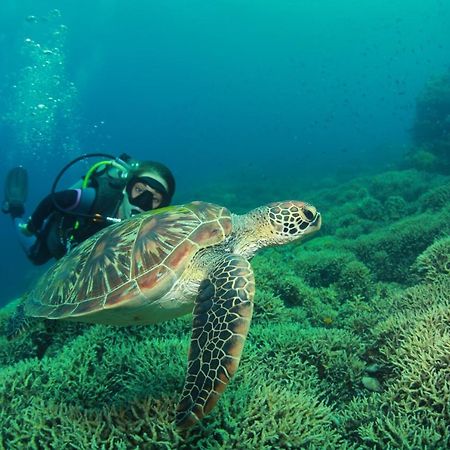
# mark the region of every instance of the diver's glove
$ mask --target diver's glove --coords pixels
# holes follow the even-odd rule
[[[34,234],[33,227],[30,220],[28,222],[24,223],[19,223],[18,226],[19,231],[25,236],[29,237],[33,235]]]

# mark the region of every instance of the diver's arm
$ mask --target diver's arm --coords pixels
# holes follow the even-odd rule
[[[40,229],[47,218],[54,212],[58,211],[60,209],[70,211],[77,207],[80,201],[81,191],[80,189],[71,189],[57,192],[53,196],[50,194],[43,199],[31,216],[27,224],[27,227],[30,232],[34,233]],[[60,208],[55,207],[55,202],[59,207]]]

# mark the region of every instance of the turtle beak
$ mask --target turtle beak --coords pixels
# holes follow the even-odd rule
[[[322,224],[321,215],[318,211],[316,214],[314,218],[309,224],[305,230],[303,235],[314,233],[320,230]]]
[[[316,229],[316,231],[320,230],[322,223],[321,215],[318,211],[316,217],[314,220],[310,225]]]

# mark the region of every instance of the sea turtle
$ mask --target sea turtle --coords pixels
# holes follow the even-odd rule
[[[318,230],[321,224],[321,218],[315,207],[301,201],[286,201],[269,204],[255,209],[244,215],[231,214],[227,208],[213,204],[197,201],[189,204],[164,208],[135,216],[118,224],[109,226],[81,244],[60,260],[39,280],[35,288],[27,294],[21,307],[24,317],[31,317],[77,321],[125,326],[155,323],[193,312],[193,325],[186,378],[176,416],[176,422],[179,428],[188,428],[212,410],[230,379],[237,369],[252,315],[255,286],[253,272],[248,260],[262,247],[285,244]]]

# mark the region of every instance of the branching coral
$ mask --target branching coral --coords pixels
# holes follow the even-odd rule
[[[410,275],[410,268],[416,257],[428,247],[436,237],[450,233],[450,212],[445,209],[433,215],[426,213],[408,217],[367,236],[362,236],[348,245],[356,254],[380,280],[385,281],[393,281],[403,283],[407,282]]]
[[[414,271],[418,273],[422,280],[430,282],[434,282],[442,275],[450,276],[450,236],[448,236],[438,240],[428,247],[423,253],[418,256],[413,268]]]
[[[373,289],[373,285],[369,269],[361,262],[354,260],[345,265],[342,269],[336,284],[340,292],[342,297],[351,298],[359,297],[364,298],[369,298]]]
[[[320,397],[330,403],[337,401],[341,402],[352,397],[360,389],[360,380],[365,364],[361,358],[365,350],[365,346],[357,336],[348,331],[319,328],[300,329],[296,324],[281,324],[266,328],[258,327],[252,335],[251,344],[255,346],[254,354],[260,361],[259,365],[252,362],[255,371],[262,363],[262,370],[267,372],[264,378],[289,386],[293,389],[305,389],[309,386],[319,387]],[[264,365],[264,359],[273,363],[268,366]],[[304,376],[300,375],[305,372]]]
[[[421,211],[438,211],[450,205],[450,182],[448,182],[428,191],[421,196],[418,201],[419,205]]]
[[[448,401],[450,397],[450,277],[445,276],[438,279],[432,284],[415,286],[396,298],[391,305],[391,315],[376,327],[374,334],[373,347],[380,346],[379,364],[389,369],[384,376],[384,393],[372,395],[370,399],[356,399],[342,415],[342,424],[353,440],[369,447],[392,448],[447,448],[450,443],[449,425],[450,421],[450,405]]]
[[[299,248],[295,255],[293,263],[293,268],[296,274],[306,281],[311,287],[327,287],[338,281],[343,267],[344,267],[356,258],[351,252],[336,248],[332,249],[326,249],[311,251]]]
[[[278,448],[446,448],[450,445],[448,429],[449,418],[449,364],[450,288],[448,270],[450,219],[444,176],[432,178],[411,170],[351,182],[337,189],[317,193],[325,221],[334,223],[321,236],[298,246],[267,250],[253,259],[257,289],[253,321],[238,371],[215,410],[199,424],[184,434],[177,433],[173,425],[173,415],[183,381],[191,322],[190,316],[154,326],[122,328],[55,323],[30,330],[16,341],[8,342],[0,334],[0,448],[19,449],[27,447],[92,449],[165,448],[169,449]],[[359,206],[369,199],[376,207],[371,218],[364,218]],[[12,308],[0,312],[0,325],[6,324]],[[367,380],[374,382],[379,393],[367,390]],[[419,282],[424,283],[405,290],[405,284]],[[420,278],[411,276],[412,263]]]
[[[281,327],[265,334],[257,331],[259,337],[256,341],[251,337],[237,377],[214,413],[187,434],[181,435],[174,429],[171,416],[181,387],[186,340],[168,338],[161,340],[134,333],[118,332],[116,328],[94,327],[74,341],[57,356],[40,360],[30,359],[0,372],[2,383],[0,391],[2,429],[0,433],[0,444],[9,449],[20,448],[30,442],[38,446],[62,448],[67,441],[75,448],[222,448],[217,444],[230,448],[273,448],[313,446],[325,448],[339,444],[339,436],[334,430],[333,415],[330,407],[326,406],[319,391],[329,381],[317,377],[316,356],[305,349],[319,339],[321,343],[315,352],[330,353],[320,364],[321,371],[333,373],[333,365],[342,360],[340,371],[348,372],[351,366],[341,358],[343,354],[356,359],[351,352],[360,345],[357,341],[344,353],[342,342],[325,335],[311,336],[305,348],[305,338],[309,334],[298,335],[298,325],[290,324],[285,330]],[[269,350],[276,358],[268,358]]]
[[[384,172],[378,175],[373,176],[368,180],[369,190],[370,194],[375,198],[381,201],[385,201],[391,196],[400,196],[406,201],[411,202],[418,198],[419,195],[425,192],[429,189],[429,175],[417,172],[416,170],[405,170],[401,171],[396,171]]]

